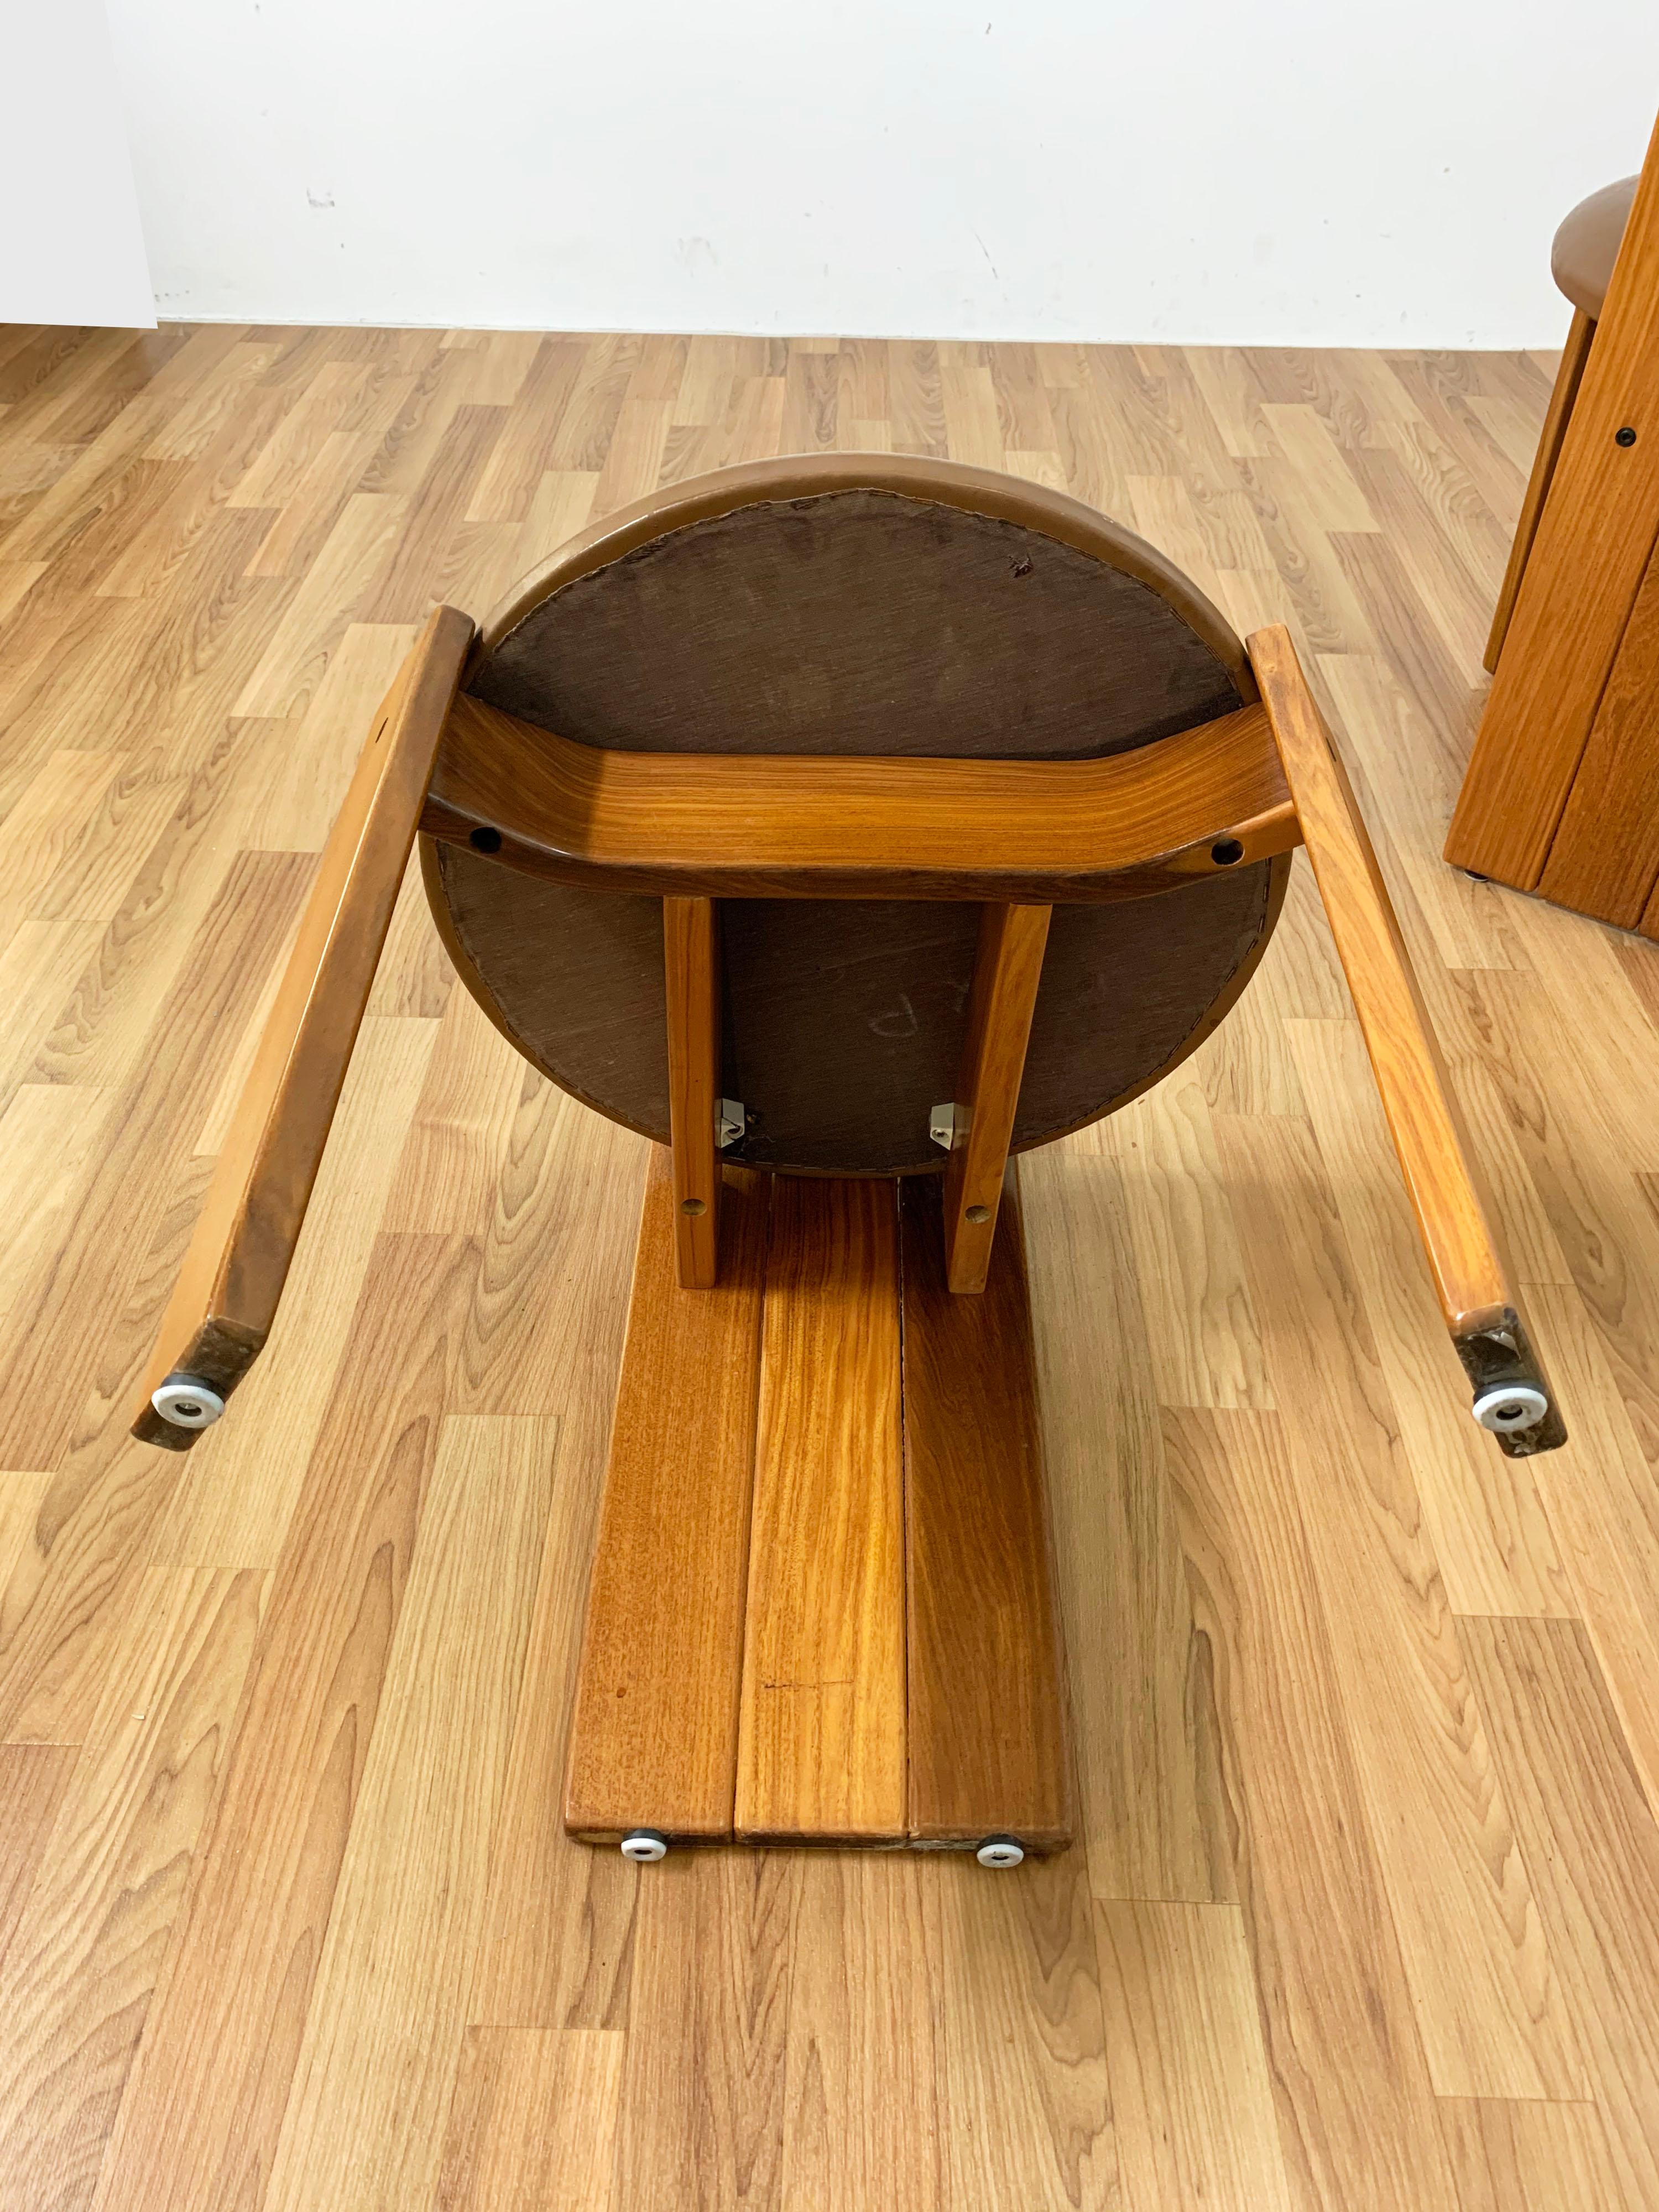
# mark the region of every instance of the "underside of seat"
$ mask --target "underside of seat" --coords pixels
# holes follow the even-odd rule
[[[575,542],[487,623],[465,688],[485,703],[577,744],[631,751],[1067,761],[1123,753],[1236,710],[1255,695],[1244,648],[1216,610],[1150,546],[1078,503],[1006,477],[884,456],[841,456],[728,472],[662,496]],[[927,1133],[930,1106],[951,1097],[964,1038],[978,909],[942,902],[756,899],[722,902],[723,1089],[746,1108],[746,1137],[727,1157],[782,1171],[852,1175],[928,1172],[944,1164]],[[1089,1122],[1154,1082],[1209,1032],[1248,981],[1277,914],[1289,865],[1283,856],[1149,898],[1054,910],[1012,1142],[1022,1150]],[[661,900],[540,881],[454,844],[427,845],[424,863],[434,908],[460,971],[494,1019],[542,1072],[593,1107],[662,1141],[669,1136]]]
[[[945,1157],[928,1139],[928,1108],[953,1096],[964,1037],[979,921],[976,906],[942,902],[744,900],[722,904],[725,1091],[744,1103],[750,1125],[730,1158],[784,1171],[867,1175],[937,1171]],[[1287,856],[1179,890],[1120,905],[1056,907],[1052,920],[1012,1143],[1021,1151],[1089,1123],[1146,1087],[1207,1036],[1249,980],[1281,901],[1290,860]],[[458,847],[427,847],[459,970],[526,1057],[583,1102],[665,1143],[670,1135],[661,900],[578,890],[514,873]]]

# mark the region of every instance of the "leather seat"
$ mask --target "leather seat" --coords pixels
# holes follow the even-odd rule
[[[1638,180],[1634,174],[1603,187],[1576,205],[1558,228],[1552,248],[1552,275],[1560,292],[1593,321],[1598,321]]]

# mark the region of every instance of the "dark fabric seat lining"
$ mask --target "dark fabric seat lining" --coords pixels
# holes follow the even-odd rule
[[[595,746],[653,750],[1070,759],[1121,752],[1234,709],[1252,695],[1246,657],[1221,617],[1150,548],[1075,502],[980,471],[872,456],[867,483],[858,456],[825,461],[832,488],[817,489],[811,460],[753,466],[663,495],[660,530],[648,506],[577,541],[491,621],[466,688],[523,720]],[[929,1108],[954,1093],[972,977],[979,909],[944,902],[723,902],[724,1087],[750,1115],[741,1157],[778,1171],[866,1175],[936,1171],[945,1157],[927,1139]],[[556,885],[456,847],[424,850],[433,909],[468,986],[536,1066],[590,1105],[662,1141],[668,1136],[661,908],[657,899]],[[1243,987],[1276,918],[1289,861],[1202,879],[1147,900],[1054,910],[1015,1126],[1015,1148],[1040,1144],[1109,1111],[1190,1051]]]

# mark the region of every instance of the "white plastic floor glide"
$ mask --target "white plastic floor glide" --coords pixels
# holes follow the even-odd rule
[[[1024,1856],[1024,1848],[1014,1838],[1005,1836],[994,1836],[985,1839],[977,1849],[975,1856],[980,1865],[994,1869],[1012,1869],[1022,1864]]]
[[[1480,1426],[1496,1434],[1510,1434],[1534,1426],[1548,1410],[1548,1400],[1543,1392],[1531,1384],[1521,1383],[1488,1389],[1475,1398],[1472,1409],[1474,1419]]]
[[[206,1385],[189,1378],[172,1377],[152,1392],[151,1403],[157,1413],[175,1426],[194,1430],[210,1426],[221,1417],[226,1409],[223,1398]]]

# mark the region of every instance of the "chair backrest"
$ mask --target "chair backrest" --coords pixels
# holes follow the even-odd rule
[[[486,623],[464,688],[522,720],[594,747],[651,750],[1077,760],[1128,750],[1230,712],[1256,696],[1243,647],[1216,608],[1152,547],[1076,501],[1023,480],[928,459],[856,454],[789,458],[718,472],[661,493],[572,540]],[[928,1107],[953,1096],[979,923],[976,907],[932,901],[729,900],[722,907],[726,1091],[749,1109],[750,1133],[733,1156],[781,1170],[868,1175],[938,1170],[945,1157],[928,1139]],[[1289,862],[1284,856],[1148,898],[1054,908],[1014,1133],[1016,1149],[1047,1141],[1109,1112],[1167,1072],[1215,1025],[1247,981],[1277,915]],[[664,1141],[669,1128],[660,902],[532,878],[459,847],[427,843],[422,851],[432,905],[460,971],[489,1013],[537,1066],[599,1110]]]

